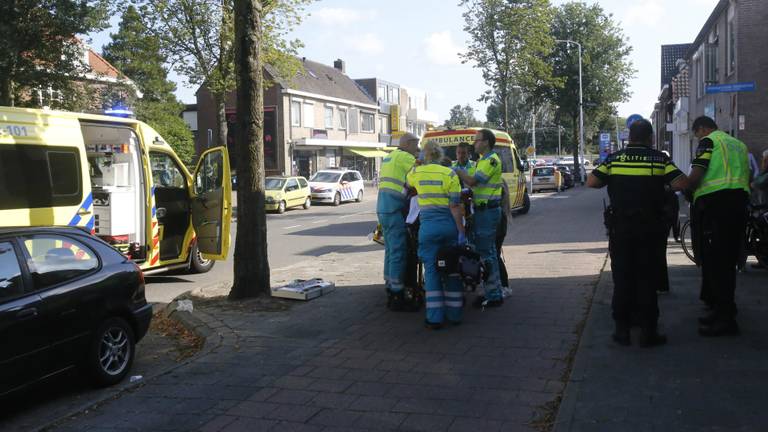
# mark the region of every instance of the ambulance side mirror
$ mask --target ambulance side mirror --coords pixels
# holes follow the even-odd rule
[[[159,219],[164,218],[167,214],[167,210],[166,208],[158,207],[156,210],[156,217]]]

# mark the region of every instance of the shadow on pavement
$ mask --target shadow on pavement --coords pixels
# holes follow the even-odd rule
[[[319,225],[315,228],[306,229],[285,234],[291,236],[307,236],[330,237],[365,237],[375,229],[376,223],[372,221],[360,221],[358,222],[348,222],[325,225]]]

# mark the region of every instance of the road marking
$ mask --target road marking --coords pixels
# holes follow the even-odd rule
[[[283,229],[285,230],[295,228],[301,227],[303,225],[292,225],[294,226],[290,226],[282,228]]]
[[[325,219],[321,220],[320,220],[312,222],[313,224],[317,224],[327,222],[327,220]]]

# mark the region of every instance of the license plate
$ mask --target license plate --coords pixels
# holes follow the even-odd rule
[[[550,182],[551,180],[550,178],[546,177],[542,178],[537,178],[537,182],[543,183],[544,182]]]

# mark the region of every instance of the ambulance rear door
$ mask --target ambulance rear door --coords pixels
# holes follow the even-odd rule
[[[231,203],[231,176],[227,149],[223,147],[215,147],[203,153],[193,174],[193,184],[191,190],[191,201],[192,221],[197,237],[198,249],[206,259],[219,260],[226,259],[230,243],[230,232],[232,212]]]

